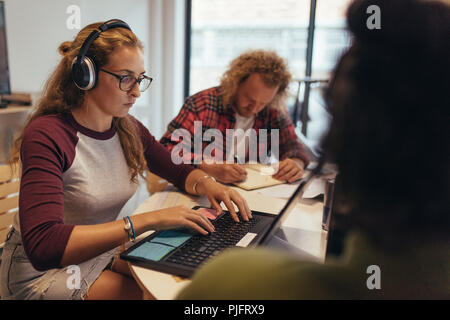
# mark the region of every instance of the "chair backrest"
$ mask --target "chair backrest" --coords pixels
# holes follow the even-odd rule
[[[2,247],[8,233],[10,229],[15,215],[18,211],[19,190],[20,186],[19,175],[18,170],[12,171],[10,165],[0,165],[0,247]]]

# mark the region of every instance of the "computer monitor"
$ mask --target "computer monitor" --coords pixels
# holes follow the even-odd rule
[[[1,95],[10,94],[10,83],[9,70],[7,46],[6,34],[5,11],[5,5],[3,1],[0,1],[0,105],[1,103]]]

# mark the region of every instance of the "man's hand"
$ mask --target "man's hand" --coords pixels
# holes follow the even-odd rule
[[[224,203],[233,219],[237,222],[239,221],[238,215],[234,205],[236,205],[238,210],[244,221],[249,221],[252,217],[251,210],[250,210],[246,201],[237,191],[229,187],[223,185],[210,179],[202,179],[199,183],[197,190],[198,190],[200,194],[205,194],[213,207],[216,209],[219,215],[222,211],[220,204],[222,202]]]
[[[298,159],[292,159],[288,158],[279,162],[279,167],[277,173],[273,175],[273,179],[274,178],[281,181],[286,181],[290,183],[295,181],[299,179],[303,176],[304,170],[304,164],[302,160]]]
[[[242,166],[236,163],[232,164],[209,164],[203,163],[199,165],[199,168],[215,178],[218,182],[227,183],[239,182],[243,181],[247,178],[247,174],[246,169]]]

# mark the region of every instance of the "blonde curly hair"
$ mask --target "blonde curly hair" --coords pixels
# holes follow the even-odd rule
[[[223,100],[224,106],[234,102],[235,97],[238,86],[248,78],[251,74],[256,73],[260,74],[265,84],[270,87],[279,86],[278,92],[268,106],[275,108],[281,108],[288,94],[288,86],[292,78],[292,74],[288,71],[287,62],[274,51],[262,50],[250,50],[241,54],[231,62],[227,71],[222,75],[220,83],[220,90]]]

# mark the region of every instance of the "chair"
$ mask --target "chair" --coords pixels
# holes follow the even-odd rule
[[[0,251],[3,246],[7,235],[11,228],[14,217],[18,212],[18,205],[20,183],[18,169],[13,173],[9,165],[0,165]],[[152,194],[163,190],[168,185],[167,181],[148,171],[146,172],[147,188],[151,195]]]
[[[19,176],[18,170],[12,171],[10,165],[0,165],[0,254],[3,247],[6,237],[12,226],[12,223],[15,215],[18,211],[19,189],[20,185]]]

